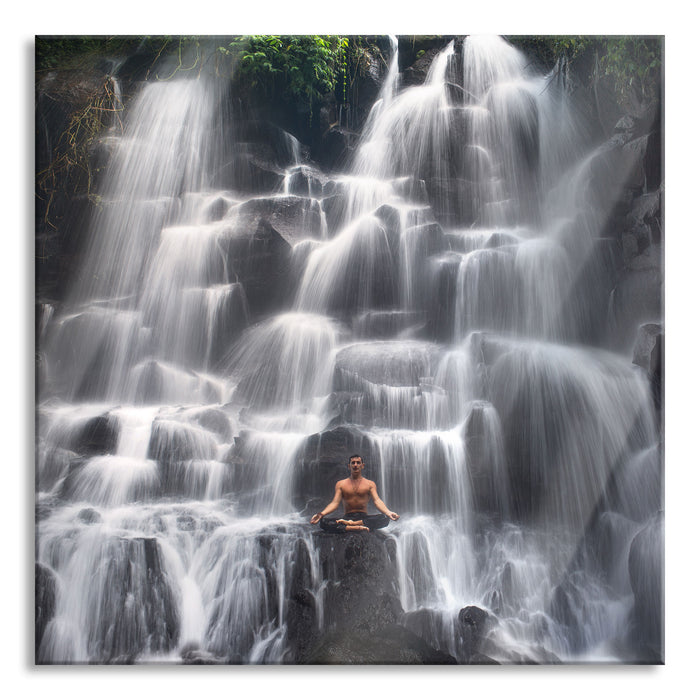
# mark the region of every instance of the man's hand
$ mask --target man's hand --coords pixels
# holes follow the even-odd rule
[[[311,520],[310,521],[311,524],[315,524],[319,522],[322,518],[323,517],[321,513],[319,512],[312,516]]]
[[[387,513],[388,517],[393,521],[395,521],[399,519],[401,517],[396,513],[391,511]]]

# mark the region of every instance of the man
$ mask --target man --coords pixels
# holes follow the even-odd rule
[[[311,525],[320,522],[321,527],[324,531],[333,532],[368,531],[386,527],[390,519],[396,521],[401,516],[389,510],[379,496],[374,482],[363,477],[362,472],[365,466],[362,457],[358,455],[352,455],[349,460],[350,477],[336,483],[334,499],[322,510],[311,517]],[[342,501],[345,513],[343,518],[333,518],[325,519],[324,515],[333,513]],[[371,515],[367,514],[367,507],[370,497],[380,514]]]

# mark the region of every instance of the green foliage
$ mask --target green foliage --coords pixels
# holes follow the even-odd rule
[[[348,37],[311,35],[273,36],[252,35],[236,37],[228,46],[219,48],[222,53],[233,56],[239,65],[241,80],[251,88],[268,93],[279,90],[288,97],[305,100],[310,103],[321,98],[323,94],[334,91],[340,82],[345,90],[347,78],[347,55]]]
[[[662,64],[662,47],[660,39],[624,36],[604,39],[605,51],[600,58],[600,63],[605,75],[609,75],[614,78],[617,89],[624,98],[637,91],[644,98],[652,97],[658,89]]]
[[[35,69],[39,71],[59,68],[68,69],[77,67],[83,63],[86,59],[97,58],[107,55],[134,50],[141,39],[134,37],[56,36],[37,36],[35,42]]]
[[[638,97],[645,98],[653,97],[658,91],[662,65],[662,43],[660,38],[633,36],[594,36],[572,35],[552,35],[550,36],[521,36],[507,37],[509,41],[546,65],[553,66],[559,58],[565,58],[572,62],[581,61],[587,56],[590,60],[590,74],[586,76],[589,81],[593,82],[607,75],[611,80],[618,98],[622,102]]]
[[[548,66],[553,66],[561,58],[572,60],[582,55],[595,41],[594,37],[579,35],[550,35],[546,36],[510,36],[506,38],[514,45]]]

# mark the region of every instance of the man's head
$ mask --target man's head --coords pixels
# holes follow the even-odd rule
[[[359,455],[355,454],[350,456],[348,465],[350,471],[352,475],[356,475],[361,476],[362,471],[365,465],[364,466],[363,458]]]

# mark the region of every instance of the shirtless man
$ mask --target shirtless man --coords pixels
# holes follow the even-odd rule
[[[311,517],[311,525],[319,522],[322,529],[328,532],[367,531],[386,527],[390,520],[397,521],[400,516],[394,512],[390,511],[378,495],[375,482],[362,477],[362,471],[365,465],[362,458],[358,455],[352,455],[349,460],[350,477],[336,483],[334,499],[322,510]],[[342,501],[345,513],[343,518],[332,518],[324,519],[325,515],[333,513]],[[370,497],[381,514],[368,515],[367,508]]]

